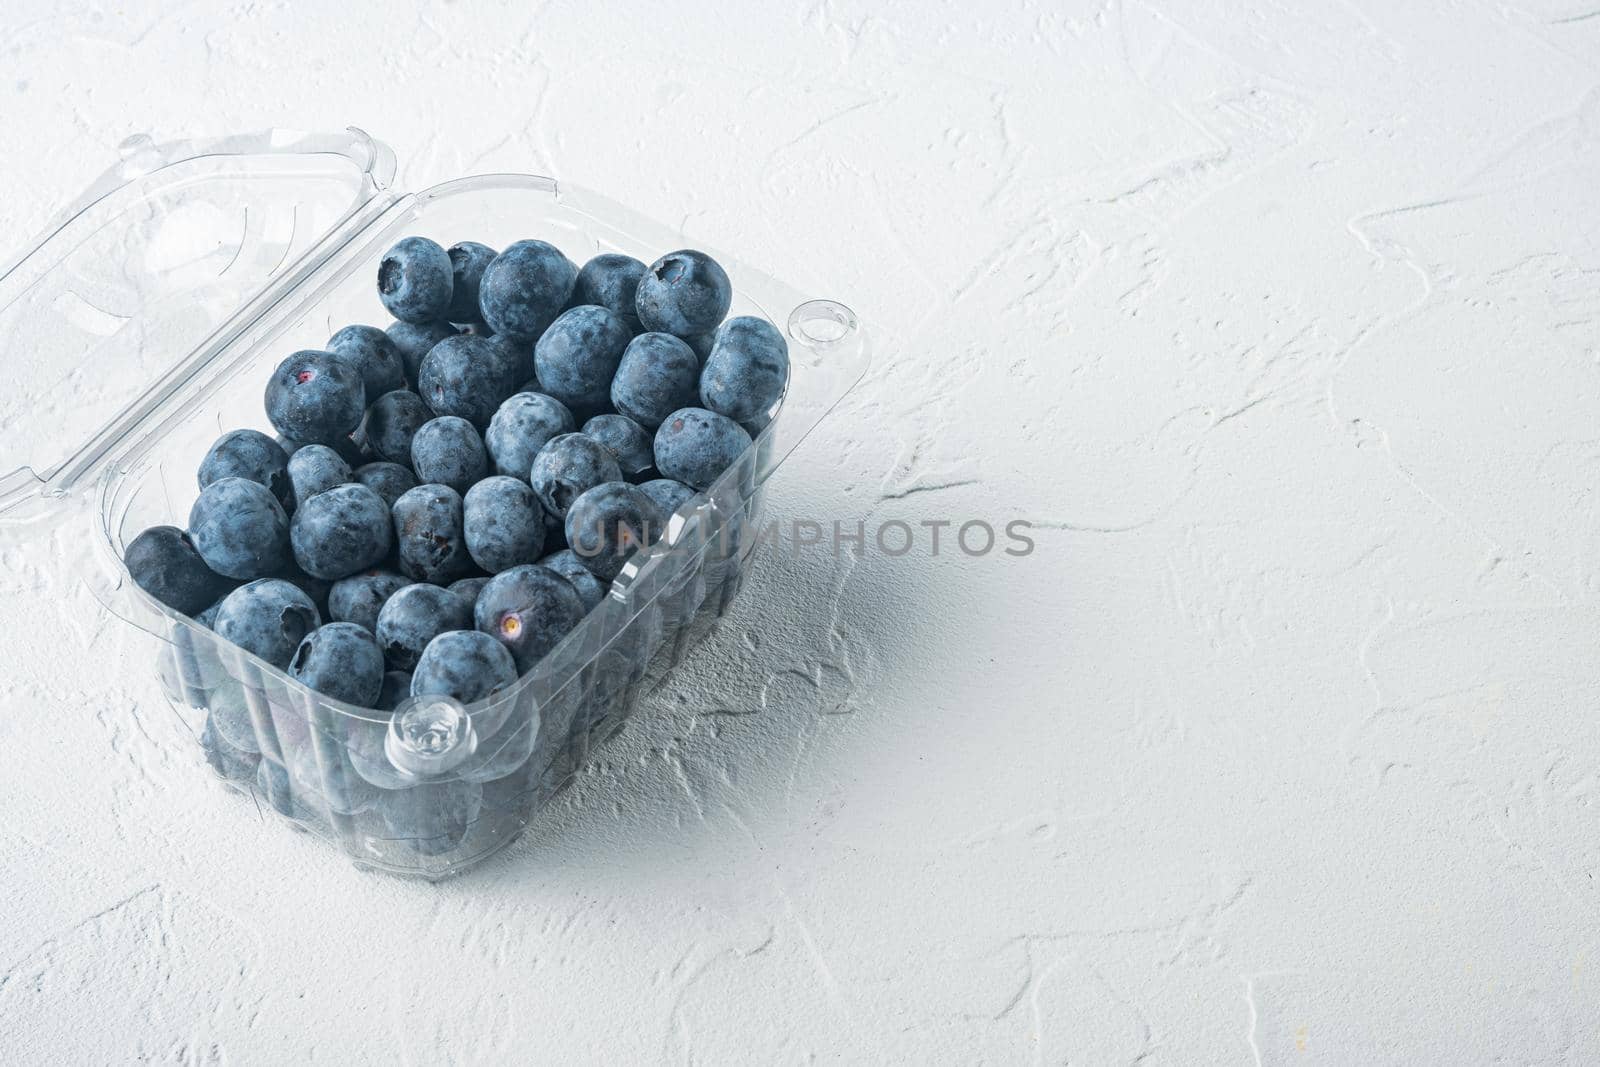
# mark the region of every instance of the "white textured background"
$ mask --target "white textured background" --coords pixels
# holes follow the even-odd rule
[[[69,526],[0,547],[0,1045],[8,1062],[396,1062],[1593,1063],[1600,1059],[1600,614],[1600,16],[1589,1],[908,4],[442,5],[112,5],[10,0],[0,15],[0,243],[15,248],[111,158],[121,137],[358,124],[396,147],[404,189],[487,169],[545,172],[601,191],[870,316],[892,345],[843,410],[779,473],[774,512],[878,520],[1026,516],[1048,525],[1030,559],[763,560],[735,616],[537,831],[475,874],[435,887],[356,873],[339,854],[224,795],[157,692],[146,646],[104,615],[72,576],[86,536]]]

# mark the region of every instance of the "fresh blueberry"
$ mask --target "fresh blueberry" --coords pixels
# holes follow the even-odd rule
[[[480,428],[486,426],[497,408],[514,387],[507,381],[504,351],[491,340],[465,334],[440,341],[428,354],[419,370],[418,391],[435,415],[452,415],[464,418]]]
[[[782,397],[788,380],[789,360],[787,343],[781,333],[769,322],[755,316],[739,316],[725,322],[717,329],[712,350],[700,377],[700,397],[704,407],[742,423],[767,415]]]
[[[530,484],[546,510],[552,515],[564,518],[573,501],[583,492],[599,484],[621,480],[622,475],[614,454],[598,441],[581,433],[568,433],[551,438],[537,455],[530,470]]]
[[[673,412],[657,431],[654,443],[656,466],[663,475],[684,483],[698,490],[706,489],[747,451],[752,443],[750,436],[738,423],[721,414],[690,406]]]
[[[488,460],[482,439],[471,423],[460,417],[447,415],[432,419],[418,430],[412,441],[412,466],[421,481],[448,485],[459,493],[464,492],[487,473]]]
[[[650,266],[639,282],[636,297],[636,310],[644,330],[667,332],[683,338],[705,333],[719,326],[731,306],[732,288],[727,274],[716,261],[698,250],[680,250],[663,256]]]
[[[671,412],[696,402],[701,363],[685,341],[666,333],[648,332],[637,336],[628,344],[610,387],[610,398],[615,409],[646,428],[655,429]]]
[[[526,481],[501,475],[487,478],[474,484],[464,495],[464,529],[468,550],[475,562],[484,570],[492,573],[537,560],[543,549],[544,536],[543,513],[540,503]]]
[[[583,565],[604,583],[612,581],[635,552],[659,535],[664,525],[663,516],[651,498],[626,482],[612,481],[587,490],[573,502],[566,516],[567,540]]]
[[[369,325],[350,325],[339,330],[327,341],[326,350],[348,361],[361,373],[366,397],[375,398],[393,390],[404,388],[406,383],[404,365],[399,348],[384,331]]]
[[[586,611],[593,610],[604,599],[606,588],[583,564],[571,549],[564,549],[540,559],[539,565],[556,573],[567,579],[577,592]]]
[[[353,478],[351,467],[334,449],[324,445],[308,445],[296,450],[289,458],[287,469],[297,507],[302,505],[312,497],[336,486],[349,483]]]
[[[384,674],[379,696],[374,705],[375,709],[383,711],[393,711],[410,696],[411,674],[407,672],[390,670]]]
[[[258,483],[237,477],[229,477],[212,483],[201,491],[190,512],[188,526],[190,540],[208,567],[218,574],[237,579],[261,578],[276,573],[289,563],[289,518],[271,491]]]
[[[670,517],[697,493],[691,486],[669,478],[660,478],[640,483],[637,487],[652,499],[660,510],[663,516]]]
[[[607,252],[591,258],[579,271],[570,302],[570,306],[595,305],[605,307],[619,316],[636,332],[639,326],[636,308],[636,294],[639,283],[647,268],[643,262],[629,256]]]
[[[387,557],[394,545],[389,506],[375,491],[366,485],[352,483],[331,488],[308,499],[297,510],[291,525],[291,538],[296,562],[309,575],[331,581],[338,580],[375,565]]]
[[[421,364],[432,347],[440,341],[457,335],[458,331],[449,323],[440,321],[417,324],[397,320],[385,331],[400,353],[407,382],[415,386]]]
[[[328,617],[334,621],[355,623],[375,633],[379,614],[383,605],[399,590],[411,584],[410,579],[389,571],[375,569],[350,576],[333,583],[328,596]]]
[[[269,578],[251,582],[230,593],[219,608],[214,628],[219,636],[280,669],[287,666],[304,636],[322,623],[314,602],[301,590],[286,580]]]
[[[534,349],[536,373],[544,392],[575,410],[603,410],[609,403],[611,383],[633,334],[625,321],[604,307],[583,305],[563,312],[539,339]]]
[[[583,426],[581,432],[605,445],[616,457],[620,471],[625,479],[633,481],[652,469],[654,461],[652,434],[626,415],[614,414],[602,414],[589,419]]]
[[[124,557],[125,564],[135,583],[156,599],[184,615],[199,617],[236,584],[210,568],[185,532],[171,526],[157,526],[144,530],[128,544]]]
[[[571,583],[557,573],[537,565],[524,565],[509,569],[493,577],[479,595],[474,610],[476,628],[508,648],[518,671],[529,670],[580,622],[586,611],[582,600]]]
[[[278,365],[269,380],[265,394],[265,408],[269,419],[279,432],[304,444],[336,444],[357,429],[365,413],[365,389],[360,371],[343,358],[328,352],[307,350],[294,353]]]
[[[405,493],[393,506],[392,514],[398,550],[398,559],[400,571],[418,581],[445,584],[472,573],[473,566],[464,538],[462,499],[455,490],[443,484],[424,484]]]
[[[287,672],[313,690],[325,696],[362,707],[371,707],[376,704],[382,689],[385,659],[372,632],[352,622],[332,622],[315,629],[302,640],[290,661]]]
[[[576,427],[572,414],[560,401],[539,392],[521,391],[507,398],[495,413],[484,436],[484,442],[498,474],[526,479],[536,456],[548,441],[559,435],[573,432]]]
[[[259,431],[242,429],[229,432],[215,442],[200,465],[198,476],[200,489],[226,477],[241,477],[265,486],[287,508],[292,507],[294,499],[287,470],[288,454],[276,441]]]
[[[537,341],[567,302],[576,282],[577,267],[553,245],[538,240],[523,240],[510,245],[491,262],[482,277],[479,294],[480,317],[497,333],[528,342]]]
[[[475,605],[476,600],[482,589],[491,579],[487,576],[477,576],[458,580],[449,584],[448,590],[465,599],[469,605]]]
[[[390,249],[380,262],[378,273],[378,292],[383,304],[396,319],[418,324],[444,320],[452,299],[453,272],[451,258],[439,244],[426,238],[414,236],[403,239]]]
[[[459,629],[441,633],[430,641],[419,658],[412,676],[411,693],[413,697],[448,696],[464,704],[472,704],[517,681],[517,666],[511,653],[490,635],[466,629]]]
[[[352,475],[355,481],[372,489],[384,502],[386,508],[392,508],[393,503],[402,495],[419,484],[418,479],[409,468],[399,463],[381,461],[366,464],[355,470]]]
[[[412,788],[385,790],[381,794],[379,808],[386,831],[392,839],[402,841],[414,851],[424,856],[437,856],[448,853],[462,844],[481,810],[482,786],[475,782],[457,779],[446,782],[426,782]]]
[[[445,318],[456,324],[480,323],[479,292],[483,275],[488,266],[497,257],[497,251],[479,242],[463,241],[451,246],[447,251],[452,268],[453,281],[451,298]]]
[[[408,465],[411,459],[411,442],[417,430],[434,416],[420,396],[408,390],[401,389],[382,394],[368,410],[365,427],[368,441],[375,452],[385,460]]]
[[[257,764],[261,758],[259,754],[241,749],[229,743],[214,726],[209,715],[201,732],[200,743],[206,760],[219,776],[231,780],[247,780],[255,776]]]
[[[380,610],[375,631],[378,644],[390,669],[412,671],[423,651],[434,638],[447,631],[471,629],[472,606],[463,598],[442,587],[426,583],[417,583],[403,588],[389,597]]]

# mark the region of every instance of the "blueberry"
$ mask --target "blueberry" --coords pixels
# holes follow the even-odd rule
[[[280,669],[287,666],[304,636],[322,623],[314,602],[302,590],[282,579],[269,578],[251,582],[230,593],[219,608],[214,628],[219,636]]]
[[[469,605],[474,605],[482,589],[491,579],[487,576],[480,576],[461,579],[449,584],[448,590],[465,599]]]
[[[572,414],[560,401],[539,392],[520,391],[504,401],[494,415],[484,436],[484,441],[496,471],[500,474],[526,479],[536,456],[549,440],[559,435],[573,432],[576,427]]]
[[[584,305],[599,305],[620,316],[636,333],[639,325],[636,307],[636,293],[639,283],[647,268],[643,262],[629,256],[607,252],[592,258],[579,270],[570,302],[571,306]]]
[[[577,267],[554,246],[538,240],[524,240],[510,245],[491,262],[482,277],[479,295],[480,317],[497,333],[528,342],[536,341],[566,304],[576,282]]]
[[[666,332],[682,337],[706,333],[719,325],[731,306],[732,292],[731,282],[721,266],[704,253],[692,250],[680,250],[663,256],[650,266],[638,284],[635,307],[644,330]]]
[[[591,410],[604,409],[609,403],[611,383],[633,334],[627,324],[613,312],[595,305],[583,305],[563,312],[539,339],[534,350],[536,374],[544,392],[574,409]]]
[[[328,596],[328,617],[334,621],[355,623],[375,633],[378,616],[384,603],[397,592],[411,583],[410,579],[390,571],[374,569],[347,577],[333,583]]]
[[[489,697],[518,680],[517,667],[510,652],[489,635],[466,629],[459,629],[441,633],[430,641],[419,658],[412,676],[411,693],[413,697],[448,696],[464,704],[471,704]]]
[[[582,428],[582,433],[600,442],[612,452],[625,479],[633,481],[653,468],[653,436],[638,423],[622,414],[602,414],[589,419]]]
[[[289,458],[287,469],[296,503],[301,506],[312,497],[336,486],[349,483],[353,478],[351,467],[334,449],[323,445],[307,445],[297,450]]]
[[[384,394],[377,399],[368,410],[365,427],[368,441],[373,450],[386,461],[409,465],[411,442],[417,430],[434,416],[420,396],[408,390],[398,389]]]
[[[599,484],[621,480],[622,475],[614,454],[602,444],[581,433],[569,433],[553,437],[537,454],[530,471],[529,482],[544,507],[551,515],[564,518],[572,502],[583,492]]]
[[[700,377],[700,397],[704,407],[742,423],[767,415],[782,397],[787,383],[789,370],[788,346],[781,333],[769,321],[753,316],[740,316],[729,320],[717,329],[712,350]]]
[[[477,783],[458,779],[446,782],[427,782],[408,789],[384,790],[381,795],[379,808],[387,833],[394,839],[403,841],[420,855],[437,856],[450,852],[462,843],[481,810],[482,786]]]
[[[497,251],[479,242],[463,241],[451,246],[447,251],[452,269],[452,295],[445,317],[454,324],[480,323],[479,294],[481,281],[486,268],[497,257]]]
[[[307,350],[294,353],[278,365],[269,380],[265,394],[265,408],[269,419],[278,431],[304,444],[336,444],[357,429],[365,412],[365,391],[361,373],[344,359],[331,353]]]
[[[383,256],[378,269],[378,290],[381,301],[391,314],[403,321],[421,324],[445,319],[452,300],[453,271],[450,257],[440,245],[426,238],[414,236],[402,239]]]
[[[200,743],[207,762],[221,777],[232,780],[247,780],[255,776],[257,764],[261,755],[238,748],[227,741],[218,731],[209,716],[201,732]]]
[[[487,473],[488,459],[482,440],[473,425],[463,418],[447,415],[432,419],[418,430],[412,441],[412,466],[419,478],[426,482],[447,485],[459,493],[464,492]]]
[[[639,483],[638,488],[652,499],[657,505],[663,516],[670,517],[689,500],[696,495],[696,490],[681,482],[666,477]]]
[[[524,565],[509,569],[493,577],[479,595],[474,610],[476,628],[505,646],[520,672],[529,670],[580,622],[586,611],[582,600],[571,583],[557,573],[537,565]]]
[[[313,690],[325,696],[362,707],[374,707],[381,693],[384,673],[384,656],[370,630],[351,622],[332,622],[315,629],[302,640],[288,665],[287,672]]]
[[[458,331],[448,322],[439,321],[417,324],[397,320],[385,331],[400,353],[407,382],[415,386],[421,364],[432,347],[440,341],[457,335]]]
[[[393,462],[380,461],[363,465],[352,472],[355,481],[372,489],[384,502],[386,508],[392,508],[393,503],[402,495],[420,483],[409,467]]]
[[[634,552],[658,536],[664,526],[663,517],[651,497],[625,482],[612,481],[587,490],[573,502],[566,516],[567,540],[582,564],[598,578],[606,582],[613,581]]]
[[[184,615],[198,617],[230,590],[235,583],[213,571],[206,563],[186,533],[172,526],[155,526],[143,531],[128,544],[123,560],[135,583],[157,600]]]
[[[257,483],[236,476],[214,482],[201,491],[190,512],[188,526],[190,540],[208,567],[218,574],[237,579],[261,578],[276,573],[289,563],[289,518],[271,491]]]
[[[410,696],[411,674],[407,672],[390,670],[384,674],[379,696],[374,705],[375,709],[383,711],[393,711]]]
[[[540,559],[539,565],[556,573],[567,579],[577,592],[586,611],[593,610],[604,599],[606,588],[583,564],[571,549],[564,549]]]
[[[673,411],[696,402],[700,377],[700,361],[686,342],[669,334],[657,332],[647,332],[637,336],[628,344],[610,387],[610,398],[616,410],[648,428],[654,429]]]
[[[543,549],[544,535],[543,514],[540,502],[526,482],[509,476],[493,476],[480,481],[469,489],[464,496],[464,530],[468,551],[478,566],[489,572],[496,572],[537,560]]]
[[[336,332],[327,342],[326,350],[346,360],[360,372],[367,398],[374,398],[405,386],[405,369],[399,348],[384,331],[369,325],[349,325]]]
[[[198,478],[202,489],[216,481],[229,477],[241,477],[265,486],[287,508],[292,506],[293,496],[287,471],[288,453],[275,441],[260,431],[241,429],[226,433],[213,444],[199,467]]]
[[[419,371],[418,391],[435,415],[453,415],[465,418],[480,428],[485,426],[513,387],[507,380],[504,351],[491,340],[476,336],[460,335],[440,341],[426,356]]]
[[[341,579],[378,563],[387,557],[394,545],[389,506],[374,490],[365,485],[353,483],[331,488],[308,499],[297,510],[291,525],[291,537],[296,563],[309,575],[331,581]]]
[[[434,638],[447,631],[470,629],[472,625],[472,606],[463,598],[442,587],[426,583],[417,583],[403,588],[391,595],[379,612],[375,635],[390,670],[414,670],[423,651]]]
[[[455,490],[443,484],[424,484],[405,493],[393,506],[392,515],[398,549],[399,569],[419,582],[448,583],[471,573],[473,565],[464,540],[462,500]]]
[[[735,463],[752,444],[749,434],[733,420],[723,415],[699,408],[689,407],[674,412],[657,430],[654,443],[656,466],[662,474],[700,490],[708,488],[721,474]]]

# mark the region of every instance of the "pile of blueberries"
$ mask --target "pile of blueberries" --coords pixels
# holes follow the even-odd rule
[[[723,267],[697,250],[673,251],[648,266],[628,256],[603,253],[579,267],[550,243],[523,239],[500,251],[471,241],[449,247],[413,235],[387,251],[377,271],[378,295],[396,321],[387,328],[346,325],[319,351],[296,351],[276,367],[265,389],[266,415],[279,436],[240,428],[215,441],[198,469],[200,492],[184,529],[156,525],[129,543],[124,560],[134,580],[152,596],[326,696],[365,708],[392,710],[407,697],[446,696],[467,704],[493,696],[530,669],[596,606],[632,554],[662,533],[667,518],[736,462],[777,411],[788,380],[788,345],[773,324],[756,317],[727,318],[733,291]]]

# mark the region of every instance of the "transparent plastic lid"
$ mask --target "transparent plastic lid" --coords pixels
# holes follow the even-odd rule
[[[318,265],[383,206],[395,166],[392,152],[357,129],[335,135],[282,130],[158,145],[142,134],[123,142],[120,161],[61,213],[17,260],[0,268],[0,337],[5,338],[8,387],[0,396],[0,514],[90,480],[118,444],[144,417],[198,377],[221,334],[242,331],[282,291]]]

